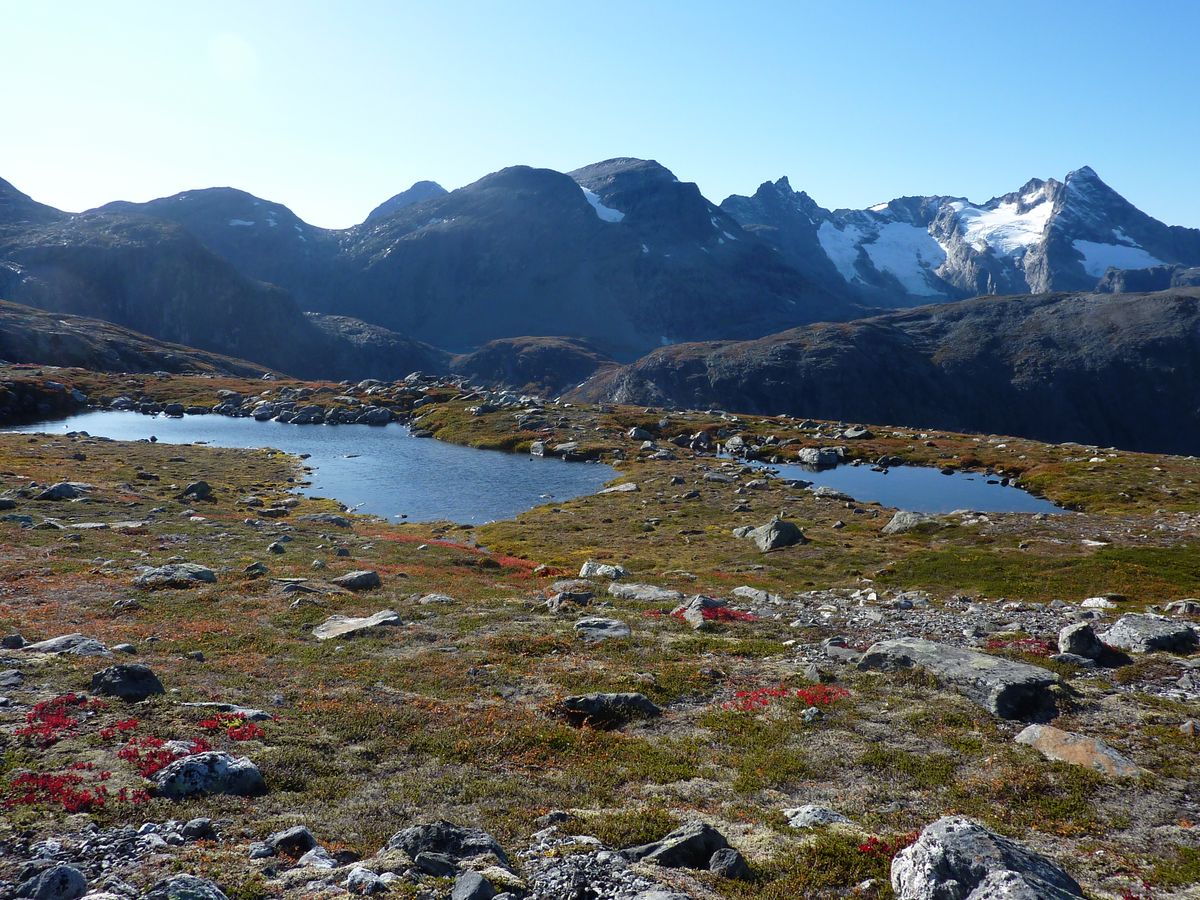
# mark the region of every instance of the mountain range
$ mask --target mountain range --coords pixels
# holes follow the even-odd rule
[[[59,212],[0,180],[0,297],[49,311],[99,319],[147,336],[310,378],[400,377],[412,370],[449,371],[547,393],[669,402],[895,421],[883,408],[866,415],[834,390],[820,409],[793,390],[773,359],[790,359],[797,380],[813,386],[814,359],[847,378],[856,366],[879,376],[902,360],[960,358],[963,388],[1037,382],[1017,366],[1012,377],[996,375],[988,354],[1040,356],[1022,335],[991,335],[989,328],[1029,328],[1034,320],[1063,330],[1067,363],[1086,375],[1146,351],[1153,371],[1155,349],[1124,336],[1105,351],[1095,330],[1113,326],[1098,297],[1164,290],[1177,299],[1200,282],[1200,230],[1165,225],[1135,208],[1086,167],[980,203],[949,196],[904,197],[861,210],[826,210],[783,178],[717,204],[655,161],[619,157],[569,172],[512,166],[452,192],[426,180],[381,202],[359,226],[330,230],[307,224],[285,206],[232,188],[192,190],[144,203],[116,202],[79,214]],[[955,399],[955,416],[947,417],[944,385],[928,410],[912,397],[893,410],[911,409],[912,421],[1026,432],[1051,437],[1059,433],[1018,416],[968,415],[974,401]],[[1147,311],[1172,318],[1138,326],[1174,347],[1189,340],[1194,323],[1177,305],[1142,300]],[[1079,420],[1071,426],[1081,439],[1141,440],[1121,429]],[[978,295],[1048,295],[1025,305],[957,302]],[[749,391],[755,379],[771,385],[772,402]],[[737,389],[721,374],[737,369]],[[910,317],[895,310],[920,306]]]

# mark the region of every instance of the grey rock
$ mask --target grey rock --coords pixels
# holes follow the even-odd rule
[[[943,683],[955,689],[974,702],[1003,718],[1034,718],[1054,715],[1054,700],[1049,688],[1059,682],[1055,674],[1040,667],[970,650],[915,638],[902,638],[877,642],[866,651],[858,664],[861,669],[891,671],[904,668],[921,667],[932,673]]]
[[[338,867],[339,863],[335,857],[322,847],[316,846],[304,853],[297,861],[298,867],[305,867],[323,869],[333,869]]]
[[[588,559],[581,568],[579,574],[579,578],[604,578],[615,581],[628,577],[629,573],[622,566],[615,564],[604,564]]]
[[[679,603],[685,595],[681,592],[663,588],[652,585],[623,582],[614,582],[608,586],[608,593],[616,598],[652,603]]]
[[[595,617],[589,617],[577,621],[574,626],[576,634],[586,642],[596,643],[614,639],[623,639],[631,636],[631,630],[629,625],[619,620]]]
[[[227,896],[213,881],[187,874],[183,874],[170,877],[157,883],[143,896],[142,900],[228,900]]]
[[[797,461],[802,464],[819,468],[828,468],[837,466],[842,459],[842,455],[837,448],[803,448],[797,452]]]
[[[39,493],[34,499],[40,501],[56,501],[78,499],[91,490],[91,485],[74,482],[61,482],[50,486]]]
[[[191,498],[202,501],[211,501],[214,499],[213,490],[209,483],[202,480],[188,484],[182,492],[178,495],[178,499]]]
[[[812,804],[807,804],[799,807],[783,809],[783,813],[787,817],[789,826],[796,828],[803,828],[824,827],[836,824],[852,824],[851,820],[845,816],[829,808]]]
[[[163,686],[158,678],[149,667],[141,664],[112,666],[94,674],[91,683],[91,691],[96,694],[116,697],[124,701],[133,702],[141,701],[152,695],[165,693]]]
[[[19,688],[25,680],[23,674],[18,670],[14,669],[11,669],[0,672],[0,689],[10,689]]]
[[[174,563],[156,567],[140,567],[141,574],[134,578],[133,582],[135,586],[149,588],[187,588],[206,583],[215,583],[217,579],[213,570],[199,564],[187,563]]]
[[[312,514],[307,514],[296,517],[295,521],[326,525],[335,527],[348,529],[352,527],[352,521],[347,517],[335,514],[327,513],[316,513]]]
[[[491,900],[496,896],[496,892],[489,881],[477,872],[472,872],[461,873],[456,879],[451,892],[450,900]]]
[[[638,484],[634,482],[626,482],[602,489],[598,493],[602,495],[607,494],[626,493],[637,492],[640,490]]]
[[[723,878],[740,880],[749,879],[751,875],[750,869],[740,852],[730,846],[715,851],[710,858],[708,868],[711,873]]]
[[[899,534],[908,532],[927,524],[937,522],[937,517],[929,515],[910,511],[900,510],[895,513],[893,517],[884,527],[881,533],[887,535]]]
[[[214,837],[217,833],[217,828],[212,819],[205,817],[199,817],[187,821],[181,829],[181,834],[185,840],[199,840]]]
[[[1187,653],[1197,646],[1197,634],[1188,623],[1148,614],[1125,614],[1113,626],[1100,637],[1107,645],[1134,652],[1149,652],[1157,650]]]
[[[426,851],[421,851],[414,859],[415,866],[421,871],[436,877],[448,877],[453,875],[458,868],[456,859],[448,854]]]
[[[636,718],[652,718],[661,714],[661,710],[644,695],[640,693],[592,693],[564,698],[561,707],[563,712],[569,720],[578,724],[586,723],[600,727],[616,727]]]
[[[750,530],[745,537],[753,541],[762,553],[807,542],[800,528],[792,522],[776,518],[761,526]]]
[[[1090,660],[1096,660],[1105,654],[1105,646],[1096,635],[1090,624],[1083,622],[1065,626],[1058,634],[1058,646],[1061,653],[1084,657]]]
[[[324,622],[314,628],[312,633],[319,640],[350,636],[385,626],[389,627],[400,626],[402,622],[398,614],[391,610],[383,610],[370,616],[357,618],[338,615],[331,616]]]
[[[362,867],[355,867],[349,874],[345,883],[346,888],[351,894],[368,895],[385,892],[389,889],[387,883],[376,873]]]
[[[182,799],[198,795],[227,794],[242,796],[250,796],[263,793],[266,788],[261,772],[247,757],[236,758],[225,752],[209,751],[184,757],[169,764],[153,776],[155,794],[172,799]]]
[[[456,861],[488,854],[496,856],[506,868],[510,862],[501,847],[491,835],[480,829],[459,826],[444,820],[415,825],[398,832],[389,839],[386,849],[401,849],[414,859],[422,852],[444,854]]]
[[[77,900],[87,892],[87,880],[79,870],[67,865],[56,865],[44,870],[18,885],[15,896],[21,898],[31,898],[31,900]]]
[[[379,588],[382,584],[381,579],[377,572],[369,570],[356,570],[331,579],[332,584],[354,591],[358,591]]]
[[[716,852],[729,847],[727,840],[710,824],[699,822],[690,822],[673,831],[660,840],[652,843],[622,850],[619,855],[631,862],[642,861],[672,868],[707,868],[712,857]]]
[[[13,633],[0,638],[0,649],[11,650],[23,648],[27,643],[24,637],[17,633]]]
[[[66,654],[80,656],[104,656],[111,655],[107,647],[96,640],[77,633],[60,636],[43,641],[25,645],[22,649],[28,652],[36,652],[52,654]]]
[[[298,857],[318,846],[314,836],[306,826],[298,825],[272,834],[265,839],[263,843],[275,853],[283,852],[289,855]]]
[[[916,843],[897,854],[891,867],[891,884],[898,900],[1049,900],[1067,900],[1084,896],[1080,886],[1070,875],[1054,863],[1011,840],[995,834],[972,820],[960,817],[945,817],[925,827]]]

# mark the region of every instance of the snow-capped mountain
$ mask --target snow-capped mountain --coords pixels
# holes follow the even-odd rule
[[[803,192],[794,192],[786,178],[763,184],[753,197],[730,196],[721,207],[742,225],[771,242],[791,265],[852,286],[870,303],[908,305],[986,294],[1039,293],[1054,290],[1093,290],[1110,270],[1139,270],[1157,266],[1200,266],[1200,230],[1167,226],[1142,212],[1106,185],[1090,167],[1071,171],[1063,181],[1033,179],[1017,191],[978,204],[961,197],[905,197],[862,210],[826,210]]]

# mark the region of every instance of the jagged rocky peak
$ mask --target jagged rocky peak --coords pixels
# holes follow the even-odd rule
[[[408,207],[443,196],[449,192],[435,181],[423,180],[416,182],[408,189],[391,197],[372,210],[365,221],[369,223],[385,217]]]
[[[1200,230],[1169,228],[1136,208],[1100,179],[1092,168],[1085,166],[1069,173],[1064,180],[1032,178],[1017,190],[978,204],[963,197],[935,196],[898,198],[863,210],[827,210],[791,188],[786,179],[762,185],[752,197],[729,197],[721,206],[742,225],[770,241],[791,265],[813,268],[812,247],[813,241],[846,286],[871,303],[899,306],[985,294],[1094,289],[1109,269],[1141,269],[1165,264],[1200,266]]]

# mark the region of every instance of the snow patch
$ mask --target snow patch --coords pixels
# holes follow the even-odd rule
[[[959,216],[959,228],[967,242],[981,252],[990,248],[999,255],[1012,257],[1022,255],[1032,246],[1039,242],[1044,233],[1052,211],[1052,204],[1043,199],[1022,214],[1018,202],[1002,203],[992,209],[975,207],[959,200],[949,205]]]
[[[883,202],[869,207],[869,211],[876,212],[882,212],[888,210],[889,202]]]
[[[1082,265],[1084,270],[1088,275],[1099,278],[1103,276],[1108,268],[1127,269],[1139,269],[1164,264],[1161,260],[1154,257],[1141,247],[1103,243],[1081,240],[1074,240],[1073,248],[1083,256]]]
[[[735,236],[727,231],[722,231],[725,238],[731,241],[737,240],[736,236]]]
[[[269,227],[277,227],[278,223],[273,213],[269,213],[266,220]]]
[[[249,227],[255,225],[254,221],[239,219],[230,219],[228,225],[234,227]]]
[[[598,195],[584,187],[580,186],[587,200],[593,207],[598,217],[603,221],[613,223],[621,222],[625,215],[623,212],[604,205]]]
[[[859,251],[859,241],[863,235],[861,230],[855,225],[847,225],[841,230],[829,220],[821,223],[817,236],[821,247],[845,279],[849,282],[860,280],[856,267]]]
[[[928,276],[946,261],[946,252],[928,232],[925,228],[900,222],[889,222],[881,226],[874,241],[863,244],[863,248],[877,270],[893,275],[910,294],[921,296],[939,296],[943,293],[931,284]]]

